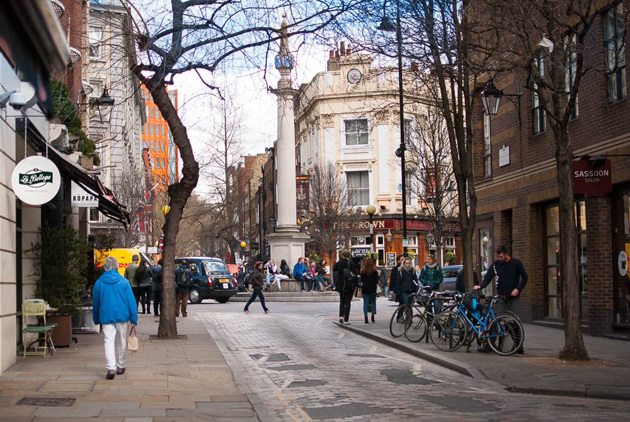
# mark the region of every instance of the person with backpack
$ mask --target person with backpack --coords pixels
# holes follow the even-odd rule
[[[363,305],[364,319],[366,324],[369,323],[368,318],[368,308],[371,308],[371,321],[375,323],[376,305],[376,294],[379,281],[379,276],[374,259],[368,256],[364,261],[360,274],[361,278],[361,287],[363,298]]]
[[[189,293],[193,278],[192,277],[191,271],[185,263],[181,263],[175,270],[176,288],[176,316],[182,315],[183,317],[187,317],[187,305],[189,298]]]
[[[354,290],[358,283],[356,272],[357,270],[355,263],[350,260],[350,253],[347,249],[342,252],[342,259],[333,265],[333,274],[335,286],[335,290],[339,293],[340,297],[339,304],[339,324],[347,323],[349,321],[349,317]]]
[[[134,276],[135,282],[138,287],[140,295],[140,301],[142,305],[142,314],[151,314],[151,297],[153,281],[152,272],[148,262],[146,260],[142,259],[140,264]]]

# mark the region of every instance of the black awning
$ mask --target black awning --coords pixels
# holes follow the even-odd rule
[[[48,158],[55,163],[62,175],[70,179],[82,187],[85,191],[98,197],[99,201],[98,210],[108,217],[123,224],[127,228],[130,223],[129,213],[124,205],[121,204],[115,197],[112,191],[103,185],[98,178],[92,176],[82,167],[78,164],[68,160],[66,155],[53,148],[33,124],[28,120],[28,140],[35,150],[44,154],[48,149]],[[18,119],[16,124],[18,133],[24,133],[26,119]]]

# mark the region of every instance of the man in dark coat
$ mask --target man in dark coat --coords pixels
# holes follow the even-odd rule
[[[335,290],[339,292],[340,296],[339,309],[339,323],[342,324],[349,321],[349,317],[354,290],[355,286],[352,279],[348,277],[349,273],[345,270],[347,269],[357,274],[359,269],[350,259],[350,253],[347,249],[342,252],[342,259],[337,262],[333,267],[333,274],[335,286]]]

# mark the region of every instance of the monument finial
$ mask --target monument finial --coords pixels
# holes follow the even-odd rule
[[[281,25],[280,30],[280,41],[279,52],[275,59],[275,67],[280,70],[285,69],[289,70],[293,68],[294,62],[293,56],[290,51],[288,40],[288,22],[286,18],[287,14],[283,12]]]

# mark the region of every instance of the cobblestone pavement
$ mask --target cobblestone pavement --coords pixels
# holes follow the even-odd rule
[[[333,324],[336,304],[274,305],[274,314],[266,315],[254,303],[251,314],[243,314],[241,303],[212,308],[213,312],[204,311],[205,306],[195,307],[195,317],[202,320],[231,368],[236,382],[252,403],[260,420],[349,420],[353,421],[446,420],[505,420],[514,421],[545,420],[601,420],[626,419],[630,407],[627,402],[515,394],[506,392],[498,383],[470,378],[421,360],[340,329]]]

